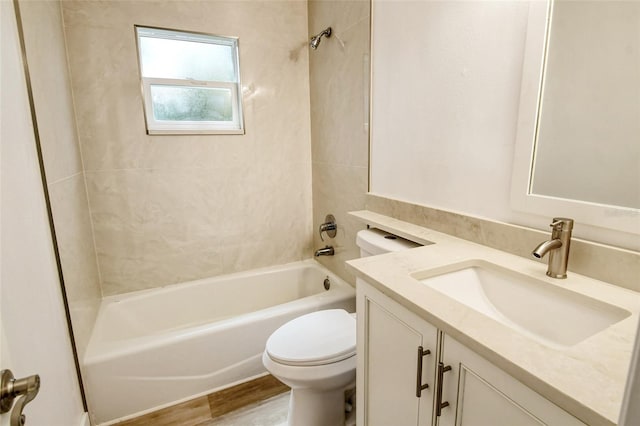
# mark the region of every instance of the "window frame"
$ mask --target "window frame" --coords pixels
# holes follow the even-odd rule
[[[237,37],[222,36],[200,32],[179,30],[141,25],[134,25],[134,31],[136,40],[137,56],[146,131],[150,135],[209,134],[229,134],[245,134],[244,128],[239,58],[239,41]],[[199,42],[229,46],[232,50],[234,71],[237,78],[237,82],[229,82],[202,80],[149,77],[144,77],[140,43],[140,37],[150,37],[173,40],[193,42]],[[153,113],[151,86],[160,86],[211,89],[220,89],[231,90],[232,121],[192,121],[184,120],[180,121],[156,120]],[[149,32],[142,36],[140,30]]]

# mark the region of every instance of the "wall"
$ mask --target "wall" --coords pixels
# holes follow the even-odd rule
[[[375,194],[506,221],[509,214],[509,187],[517,118],[528,7],[527,2],[394,2],[376,1],[373,5],[373,44],[371,190]]]
[[[325,242],[321,240],[316,230],[314,236],[314,248],[321,248],[328,244],[334,246],[336,255],[317,259],[345,279],[355,284],[355,279],[345,268],[344,261],[359,257],[359,250],[355,243],[356,232],[365,227],[346,213],[364,208],[368,182],[368,109],[365,105],[368,101],[369,12],[371,7],[368,1],[309,1],[309,34],[317,34],[328,26],[332,26],[333,34],[331,38],[323,39],[317,50],[310,51],[311,119],[313,163],[313,228],[317,230],[327,214],[334,214],[339,229],[334,240],[324,236]]]
[[[77,376],[75,370],[54,254],[36,148],[13,5],[12,1],[1,1],[0,6],[1,51],[0,116],[0,180],[1,184],[0,197],[1,236],[0,265],[1,359],[1,367],[11,369],[17,379],[39,373],[41,380],[41,387],[38,395],[25,409],[27,425],[80,426],[85,419]],[[3,414],[0,421],[4,426],[9,423],[9,414]]]
[[[307,258],[311,249],[311,170],[306,3],[301,1],[200,1],[178,2],[128,1],[106,2],[64,1],[63,12],[81,150],[83,157],[103,295],[110,295]],[[171,28],[239,37],[246,134],[242,136],[148,136],[145,132],[133,24]]]
[[[76,132],[76,125],[68,71],[60,5],[59,1],[20,1],[21,16],[38,128],[48,186],[67,298],[73,324],[75,341],[80,360],[83,357],[98,310],[101,296],[98,271],[81,157]]]

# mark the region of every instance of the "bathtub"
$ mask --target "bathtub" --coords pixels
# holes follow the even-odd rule
[[[104,298],[96,322],[83,362],[84,381],[94,424],[106,424],[230,386],[264,374],[261,356],[267,339],[273,331],[286,322],[305,313],[329,308],[343,308],[350,312],[355,312],[355,291],[351,286],[313,260],[299,262],[174,285],[166,287]],[[325,291],[324,280],[329,277],[330,289]]]

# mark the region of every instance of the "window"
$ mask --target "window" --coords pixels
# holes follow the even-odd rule
[[[234,38],[137,26],[136,30],[146,123],[148,134],[244,134],[240,95],[240,86],[238,52],[238,40]]]

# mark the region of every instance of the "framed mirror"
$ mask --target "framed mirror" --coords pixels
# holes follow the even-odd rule
[[[582,223],[629,233],[640,234],[640,2],[594,2],[552,1],[534,4],[535,10],[529,17],[520,107],[511,196],[513,208],[524,212],[552,216],[560,214],[571,217]]]

